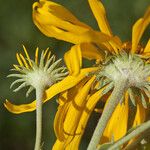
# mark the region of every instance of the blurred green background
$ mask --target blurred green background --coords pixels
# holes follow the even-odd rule
[[[13,64],[17,63],[15,56],[16,52],[22,52],[22,44],[24,44],[28,50],[28,51],[32,57],[37,46],[41,49],[45,49],[48,47],[59,57],[63,57],[64,52],[69,49],[70,45],[68,43],[54,39],[45,37],[35,26],[32,21],[32,4],[36,1],[32,0],[0,0],[0,67],[0,150],[32,150],[34,146],[35,134],[35,112],[21,114],[17,115],[9,113],[3,106],[5,99],[8,99],[17,104],[25,103],[30,102],[35,98],[34,92],[27,98],[25,98],[25,90],[19,91],[18,93],[14,93],[9,87],[13,80],[5,77],[10,73],[8,69],[11,69]],[[107,11],[108,19],[114,34],[118,35],[124,41],[131,39],[131,29],[133,24],[139,17],[143,16],[145,10],[150,4],[150,0],[128,0],[124,1],[118,0],[103,0],[103,2]],[[53,129],[53,125],[54,115],[57,109],[56,97],[52,100],[43,105],[43,132],[44,150],[50,150],[55,140],[55,137]],[[88,24],[94,28],[98,30],[97,24],[88,5],[87,0],[54,0],[63,5],[70,10],[82,21]],[[92,127],[95,126],[96,118],[88,124],[88,132],[86,132],[81,145],[80,149],[85,150],[88,143],[92,132]],[[143,42],[147,41],[150,36],[150,27],[144,35]],[[96,114],[94,117],[98,117]]]

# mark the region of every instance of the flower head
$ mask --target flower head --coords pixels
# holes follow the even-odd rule
[[[19,73],[15,74],[11,74],[7,76],[10,77],[16,77],[20,78],[16,80],[10,86],[11,88],[18,83],[22,83],[13,91],[16,92],[23,88],[24,87],[29,86],[29,88],[26,94],[27,97],[31,91],[35,88],[41,87],[46,89],[54,84],[59,81],[63,79],[68,73],[69,72],[64,72],[66,68],[61,66],[59,66],[61,61],[61,59],[59,59],[56,61],[55,62],[55,57],[53,54],[51,57],[51,53],[48,49],[48,48],[44,51],[42,51],[41,56],[39,61],[38,58],[38,53],[39,49],[37,47],[35,54],[35,60],[30,59],[25,47],[23,46],[24,51],[26,55],[26,59],[22,54],[18,54],[16,55],[19,65],[14,65],[14,69],[10,69],[13,71],[17,71]]]

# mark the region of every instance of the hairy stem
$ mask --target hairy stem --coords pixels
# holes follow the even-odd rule
[[[131,139],[137,136],[146,130],[150,128],[150,120],[142,124],[133,131],[126,136],[125,136],[119,140],[108,149],[109,150],[114,150],[122,145]]]
[[[96,150],[97,147],[102,136],[108,122],[111,116],[115,109],[125,92],[127,87],[127,80],[125,79],[121,81],[119,81],[119,82],[115,84],[114,89],[108,102],[106,105],[106,106],[98,123],[96,127],[91,140],[87,149],[88,150]]]
[[[131,143],[124,148],[124,150],[132,150],[136,148],[137,145],[138,147],[138,145],[143,139],[148,137],[150,134],[150,132],[148,128],[147,130],[146,130],[140,135],[139,135],[137,139],[136,139]]]
[[[42,131],[42,101],[43,97],[44,89],[39,87],[40,88],[36,88],[36,137],[35,146],[34,150],[41,150],[41,145]]]

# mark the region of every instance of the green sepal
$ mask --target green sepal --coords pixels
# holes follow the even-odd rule
[[[114,86],[114,83],[112,82],[102,91],[101,96],[102,96],[109,92]]]
[[[143,94],[141,93],[140,92],[141,100],[142,104],[144,108],[148,108],[147,105],[147,103]]]
[[[99,82],[99,86],[98,84],[97,90],[101,89],[102,88],[106,85],[110,83],[111,82],[108,78],[104,79],[103,76]]]
[[[133,92],[131,88],[129,88],[128,91],[130,98],[131,101],[134,106],[136,106],[135,97]]]

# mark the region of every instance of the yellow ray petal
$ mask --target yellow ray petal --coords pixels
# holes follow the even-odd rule
[[[65,142],[62,142],[58,140],[56,140],[55,144],[53,146],[52,150],[63,150],[67,147],[64,146],[66,145]]]
[[[79,150],[79,146],[81,137],[80,133],[79,135],[69,138],[67,140],[65,143],[66,147],[65,145],[65,150]],[[70,139],[71,139],[71,140],[70,141]]]
[[[82,79],[81,83],[80,81],[79,84],[75,85],[73,88],[69,89],[68,90],[61,93],[58,100],[59,106],[61,105],[65,105],[64,104],[69,102],[74,99],[75,95],[81,90],[81,87],[83,87],[85,83],[89,80],[89,77],[85,77],[87,78]]]
[[[150,53],[150,39],[149,39],[144,49],[143,53]]]
[[[52,150],[65,150],[63,149],[68,150],[79,150],[79,145],[81,136],[79,135],[80,136],[76,136],[71,140],[72,141],[68,143],[68,140],[64,141],[65,142],[61,141],[58,140],[58,138],[53,146]]]
[[[145,121],[146,117],[146,109],[142,106],[141,102],[138,102],[137,105],[137,109],[135,117],[133,124],[133,127],[137,127],[135,126],[139,125]]]
[[[82,88],[87,81],[87,78],[85,78],[85,79],[81,81],[78,85],[66,91],[59,96],[59,104],[60,104],[58,108],[58,110],[55,117],[54,124],[54,128],[56,136],[60,141],[64,141],[66,139],[65,132],[63,127],[65,120],[67,114],[69,113],[70,107],[73,107],[72,101],[74,101],[75,96],[76,98],[77,93],[79,93]]]
[[[91,67],[93,68],[89,68],[81,69],[81,70],[79,75],[75,77],[76,76],[72,76],[70,75],[63,80],[57,83],[52,86],[47,90],[46,91],[46,99],[43,101],[45,102],[51,98],[55,95],[61,92],[71,88],[76,85],[82,80],[86,77],[87,73],[95,71],[99,68],[96,67]]]
[[[45,95],[45,99],[43,100],[43,104],[44,103],[49,100],[53,97],[59,93],[64,91],[70,88],[71,88],[77,84],[83,79],[85,78],[87,73],[94,71],[95,71],[99,68],[96,67],[92,67],[94,68],[89,68],[83,69],[81,70],[79,75],[75,77],[73,76],[69,76],[65,78],[65,79],[60,82],[57,83],[53,85],[48,89],[46,90]],[[4,104],[4,105],[9,111],[13,113],[18,114],[25,112],[30,112],[36,109],[36,101],[31,102],[33,103],[20,105],[15,105],[7,101]]]
[[[28,69],[29,69],[29,66],[26,60],[22,54],[20,54],[20,59],[21,57],[23,64],[24,62],[24,66]]]
[[[61,93],[60,93],[58,101],[59,105],[60,106],[64,105],[67,101],[68,102],[67,96],[68,98],[68,92],[70,89],[66,91],[65,91]]]
[[[109,142],[114,138],[115,141],[119,139],[126,134],[127,130],[128,118],[129,105],[128,107],[128,93],[126,93],[125,96],[125,102],[121,104],[119,103],[112,115],[112,116],[109,121],[107,125],[103,134],[103,136],[101,142],[102,143]]]
[[[84,108],[83,112],[80,118],[76,131],[76,133],[80,133],[78,134],[76,134],[72,136],[68,136],[63,142],[58,140],[58,138],[56,141],[53,147],[53,150],[63,150],[64,148],[68,150],[73,149],[77,150],[79,149],[79,145],[85,129],[86,125],[91,113],[94,109],[95,106],[101,97],[101,95],[102,91],[107,87],[105,87],[103,88],[94,94],[90,97],[88,99],[86,102],[86,104]]]
[[[122,45],[122,42],[119,37],[115,36],[111,38],[113,39],[107,42],[107,44],[108,42],[111,46],[113,50],[110,52],[115,52],[115,54],[118,54],[119,51],[123,49],[121,49]]]
[[[104,33],[97,32],[93,30],[88,26],[81,22],[76,18],[66,9],[62,6],[56,3],[49,1],[42,1],[39,3],[37,2],[33,4],[33,20],[35,24],[40,30],[42,33],[49,37],[53,37],[57,39],[62,40],[76,44],[82,43],[85,42],[96,42],[100,43],[110,39],[107,35],[103,34]]]
[[[99,48],[98,47],[98,46],[93,43],[94,44],[90,43],[84,43],[82,44],[81,45],[81,50],[83,57],[88,59],[91,60],[95,59],[97,62],[101,61],[103,59],[104,55],[103,53],[105,52]]]
[[[69,20],[71,23],[76,24],[80,26],[87,27],[85,28],[90,28],[89,26],[79,21],[71,12],[61,5],[57,3],[50,1],[40,0],[39,4],[38,2],[35,2],[33,5],[33,11],[37,11],[36,10],[38,11],[38,8],[42,8],[42,9],[46,11],[44,12],[50,12],[55,16],[58,18],[61,18],[63,20]]]
[[[24,45],[23,44],[23,49],[27,58],[28,61],[30,66],[32,67],[31,59],[30,58],[26,49]]]
[[[65,118],[67,114],[69,108],[71,104],[72,103],[66,103],[62,106],[61,104],[58,108],[58,110],[55,116],[54,125],[54,129],[57,139],[61,140],[59,141],[63,141],[67,138],[66,137],[64,134],[63,126]]]
[[[44,60],[46,56],[49,49],[48,47],[44,52]]]
[[[8,111],[9,111],[15,114],[20,114],[21,113],[34,111],[36,106],[36,101],[34,101],[29,104],[27,104],[15,105],[11,103],[7,100],[6,100],[4,104],[4,105]]]
[[[108,51],[114,54],[116,54],[121,50],[122,44],[121,39],[120,41],[119,37],[115,36],[111,38],[110,41],[99,44],[100,43],[82,43],[81,46],[81,51],[84,58],[86,58],[90,60],[95,59],[97,63],[105,58],[106,54],[105,51]]]
[[[93,77],[82,87],[84,88],[81,88],[80,92],[78,92],[74,99],[74,100],[71,101],[72,104],[70,106],[67,113],[64,123],[64,131],[69,134],[78,134],[80,133],[76,133],[76,129],[78,125],[81,115],[86,103],[86,99],[92,84],[95,79],[95,77]],[[75,117],[72,117],[73,116]]]
[[[102,50],[105,50],[103,49],[107,50],[113,54],[118,54],[118,53],[122,48],[122,42],[119,37],[115,36],[113,37],[108,41],[102,43],[99,47],[101,47],[101,45],[105,46],[105,48],[102,47]]]
[[[35,62],[38,66],[38,56],[39,48],[37,46],[35,53]]]
[[[54,124],[54,128],[56,136],[61,142],[56,142],[56,145],[52,148],[60,147],[61,149],[61,146],[66,145],[68,143],[69,143],[67,147],[70,145],[70,140],[72,144],[72,139],[73,135],[69,134],[69,135],[64,132],[63,126],[67,113],[69,113],[68,111],[72,104],[72,102],[74,99],[74,98],[76,95],[82,88],[87,81],[87,79],[85,79],[83,80],[76,86],[62,93],[59,98],[59,104],[60,104],[58,108],[58,110],[55,117]]]
[[[90,97],[89,97],[87,101],[84,109],[79,121],[76,131],[76,133],[80,133],[75,135],[74,135],[71,141],[68,145],[68,148],[72,148],[75,144],[78,150],[79,146],[79,145],[81,141],[81,139],[84,133],[85,128],[89,118],[95,107],[95,106],[100,99],[101,97],[102,91],[107,87],[105,87],[101,89]],[[67,141],[66,142],[67,144]]]
[[[134,25],[133,24],[132,35],[132,47],[131,52],[134,53],[135,53],[139,42],[145,30],[149,24],[150,22],[150,7],[149,7],[144,15],[144,17],[139,19],[139,21],[138,19]]]
[[[139,125],[145,121],[146,117],[146,110],[141,103],[139,99],[138,98],[137,105],[137,109],[134,121],[132,127],[135,127]],[[129,145],[135,140],[136,140],[137,137],[133,138],[133,139],[129,141],[127,145]]]
[[[24,66],[18,53],[17,52],[16,57],[18,62],[20,66]]]
[[[82,58],[80,45],[74,45],[69,51],[65,53],[64,58],[66,64],[68,68],[70,76],[71,75],[77,75],[80,71],[80,69],[82,65]]]
[[[101,0],[88,0],[89,3],[93,13],[98,23],[99,27],[102,32],[107,34],[111,36],[112,36],[112,32],[108,22],[107,20],[106,13],[105,9],[102,3],[101,4]]]

